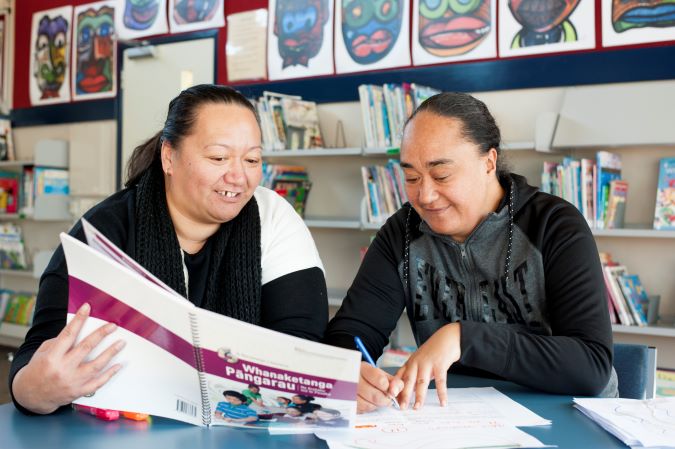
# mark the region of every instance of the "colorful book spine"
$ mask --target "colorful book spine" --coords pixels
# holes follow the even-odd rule
[[[659,169],[659,176],[657,188],[657,194],[654,221],[654,229],[661,230],[675,230],[675,158],[665,158],[660,160]]]

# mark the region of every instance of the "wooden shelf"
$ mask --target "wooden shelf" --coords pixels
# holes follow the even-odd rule
[[[0,345],[3,345],[18,348],[22,344],[25,339],[26,333],[28,332],[29,326],[21,325],[10,323],[2,322],[0,325]]]
[[[612,237],[635,238],[675,238],[675,231],[667,230],[656,230],[651,228],[646,225],[630,225],[629,227],[618,229],[592,229],[593,235],[597,237]]]
[[[508,151],[535,150],[535,143],[532,141],[513,141],[511,142],[503,142],[502,146],[501,146],[503,150]]]
[[[0,269],[0,276],[11,276],[18,277],[35,278],[34,274],[32,269]]]
[[[11,168],[22,168],[28,166],[33,166],[35,162],[31,161],[0,161],[0,168],[6,169]]]
[[[612,325],[612,329],[614,333],[629,334],[653,336],[668,337],[675,337],[675,327],[657,326],[636,326],[616,325]]]
[[[337,156],[396,156],[400,153],[398,148],[372,148],[351,147],[347,148],[334,148],[312,149],[288,150],[263,151],[262,156],[267,158],[298,157],[314,157]]]
[[[323,149],[311,149],[289,150],[265,151],[261,152],[263,157],[310,157],[333,156],[361,155],[363,151],[361,148],[325,148]]]
[[[344,229],[361,229],[361,224],[358,219],[336,218],[327,218],[311,217],[307,217],[304,221],[307,226],[311,228],[321,228]]]

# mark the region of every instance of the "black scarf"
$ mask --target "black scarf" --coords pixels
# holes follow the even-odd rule
[[[261,232],[258,205],[253,196],[235,218],[221,225],[217,232],[209,238],[212,243],[204,302],[203,308],[240,320],[255,324],[260,324],[261,270]],[[169,214],[166,200],[163,175],[160,165],[155,162],[141,178],[136,187],[136,258],[138,262],[181,295],[188,297],[183,272],[183,257],[172,221]]]

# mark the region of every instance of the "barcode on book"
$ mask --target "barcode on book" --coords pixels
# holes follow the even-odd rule
[[[177,399],[176,402],[176,411],[185,414],[195,417],[197,414],[197,406],[179,399]]]

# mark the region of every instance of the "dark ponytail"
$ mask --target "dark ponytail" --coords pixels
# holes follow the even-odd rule
[[[209,84],[200,84],[184,90],[170,102],[164,128],[148,140],[134,149],[127,165],[127,180],[124,187],[130,187],[136,185],[145,172],[155,166],[159,169],[161,156],[161,149],[163,142],[167,142],[177,149],[183,138],[189,135],[196,120],[198,108],[205,104],[232,104],[246,108],[253,113],[259,126],[260,120],[255,108],[248,99],[236,90],[226,86]]]
[[[459,120],[462,125],[462,134],[464,138],[477,145],[481,154],[487,154],[492,147],[497,151],[497,176],[501,178],[509,172],[500,146],[501,138],[500,131],[493,116],[483,102],[468,94],[456,92],[443,92],[427,99],[415,110],[405,123],[404,128],[413,120],[418,113],[426,111],[444,117]]]

